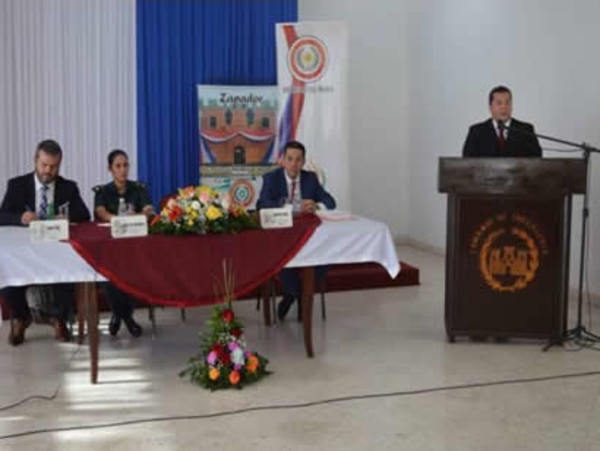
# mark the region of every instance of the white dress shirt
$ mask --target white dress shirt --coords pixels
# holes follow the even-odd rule
[[[501,136],[500,135],[500,132],[502,132],[505,140],[507,139],[508,135],[508,129],[510,126],[511,120],[509,117],[508,121],[504,121],[505,130],[499,130],[498,124],[498,120],[493,119],[493,124],[497,137]]]
[[[293,203],[299,204],[302,200],[300,189],[300,174],[297,175],[295,179],[293,179],[288,175],[287,171],[284,170],[285,177],[287,185],[288,196],[285,203],[295,204]],[[291,199],[292,191],[292,186],[294,180],[296,183],[296,185],[294,193],[294,197],[295,198]]]
[[[41,212],[41,206],[42,192],[43,184],[39,180],[36,173],[34,174],[35,188],[35,206],[27,206],[33,209],[35,208],[35,213],[39,216]],[[48,204],[48,214],[50,214],[50,208],[54,203],[55,181],[45,185],[49,188],[46,195]]]

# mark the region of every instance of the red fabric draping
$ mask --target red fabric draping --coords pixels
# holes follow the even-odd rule
[[[232,131],[218,130],[203,130],[200,134],[203,138],[209,141],[219,143],[228,141],[240,135],[251,140],[265,141],[273,137],[274,133],[269,130],[264,130],[244,129]]]
[[[263,283],[283,268],[303,246],[320,223],[320,219],[314,215],[302,215],[295,218],[293,228],[269,230],[247,230],[237,234],[190,236],[175,236],[151,235],[146,237],[111,239],[109,228],[90,223],[72,226],[70,232],[70,242],[74,249],[96,270],[121,289],[133,296],[151,303],[176,306],[204,305],[222,302],[222,295],[214,292],[215,280],[223,281],[222,261],[227,260],[233,268],[235,276],[235,298],[240,297]]]

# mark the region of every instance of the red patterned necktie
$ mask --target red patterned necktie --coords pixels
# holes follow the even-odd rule
[[[504,135],[504,131],[502,128],[498,127],[498,143],[501,151],[504,151],[505,149],[505,145],[506,143]]]
[[[294,180],[293,179],[292,184],[290,199],[290,203],[294,203],[295,194],[296,190],[296,186],[297,182],[298,181]]]

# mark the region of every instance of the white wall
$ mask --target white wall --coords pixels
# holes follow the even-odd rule
[[[374,6],[372,2],[362,2],[342,0],[299,0],[299,20],[309,21],[342,20],[348,24],[350,37],[349,44],[349,141],[352,208],[354,212],[385,221],[390,227],[394,236],[405,238],[408,232],[408,112],[408,88],[407,81],[405,25],[405,7],[403,2],[392,0],[381,1],[382,6]]]
[[[387,221],[395,234],[438,248],[445,247],[446,196],[437,193],[437,165],[439,156],[459,155],[469,124],[488,118],[487,93],[496,84],[507,84],[514,92],[514,116],[535,123],[538,132],[600,145],[600,84],[598,80],[600,65],[595,48],[600,39],[600,2],[593,0],[570,2],[562,0],[507,0],[501,3],[490,0],[379,0],[370,2],[299,0],[299,20],[346,20],[350,26],[350,100],[352,203],[354,211]],[[600,179],[600,155],[594,155],[592,168],[590,278],[592,292],[600,293]],[[576,199],[573,224],[572,285],[577,282],[580,229],[580,199]],[[369,147],[373,130],[380,134]],[[547,152],[546,156],[564,156]]]
[[[135,0],[0,0],[0,200],[3,196],[8,178],[33,171],[33,158],[36,145],[45,138],[58,140],[64,152],[61,174],[76,181],[89,208],[93,207],[91,186],[109,180],[106,157],[109,151],[116,147],[127,150],[132,161],[131,179],[136,177],[136,141]]]
[[[441,248],[445,243],[445,197],[435,191],[437,160],[440,155],[459,155],[469,124],[488,118],[487,93],[491,87],[501,83],[510,86],[514,95],[514,116],[534,122],[537,132],[600,145],[600,85],[597,80],[600,66],[595,50],[600,38],[598,19],[600,15],[600,1],[585,0],[574,3],[557,0],[510,0],[500,3],[489,0],[463,0],[459,2],[436,0],[410,1],[406,38],[409,46],[410,142],[411,147],[409,237]],[[590,281],[593,292],[600,293],[600,280],[593,281],[600,272],[600,155],[596,155],[593,167],[591,217]],[[580,230],[580,199],[576,199],[574,208],[571,285],[577,282]],[[543,147],[555,148],[560,146],[542,142]],[[548,152],[544,156],[565,156]]]

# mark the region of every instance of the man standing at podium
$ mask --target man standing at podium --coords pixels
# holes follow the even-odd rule
[[[532,124],[522,122],[512,118],[512,93],[506,86],[497,86],[489,92],[489,106],[491,118],[483,122],[471,126],[463,148],[463,157],[542,157],[542,152]]]

